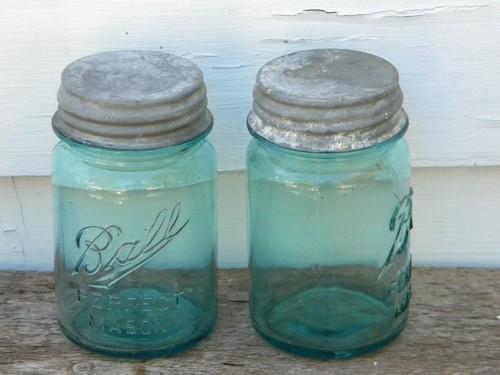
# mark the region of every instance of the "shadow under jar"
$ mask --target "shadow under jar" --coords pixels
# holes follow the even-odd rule
[[[85,57],[69,65],[62,74],[62,83],[58,95],[59,107],[53,119],[53,128],[62,141],[55,147],[53,155],[53,179],[56,253],[55,264],[57,312],[59,323],[64,333],[74,342],[92,350],[120,356],[153,356],[172,353],[185,348],[208,333],[216,321],[216,232],[215,199],[216,160],[214,150],[205,138],[212,126],[212,117],[207,108],[206,91],[201,71],[189,61],[165,53],[130,51],[104,53]]]
[[[277,58],[263,66],[256,77],[253,109],[248,118],[248,127],[254,138],[248,147],[247,160],[249,191],[249,222],[251,285],[250,309],[254,326],[262,336],[277,347],[306,356],[333,358],[345,358],[377,349],[398,335],[406,323],[411,293],[411,257],[409,249],[409,234],[412,224],[412,190],[410,186],[410,162],[407,144],[402,137],[408,127],[408,119],[402,107],[403,96],[398,83],[398,73],[390,63],[376,56],[356,51],[326,49],[297,52]]]

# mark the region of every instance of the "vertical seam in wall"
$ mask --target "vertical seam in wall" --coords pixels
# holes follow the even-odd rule
[[[20,198],[19,192],[16,184],[15,177],[11,177],[11,179],[17,202],[19,209],[20,217],[22,222],[23,228],[23,230],[27,238],[29,236],[27,228],[25,221],[23,204]],[[26,263],[26,256],[24,247],[21,240],[20,244],[23,260],[23,265],[27,264]]]

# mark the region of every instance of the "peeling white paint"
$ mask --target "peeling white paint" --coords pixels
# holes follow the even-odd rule
[[[54,113],[37,113],[33,114],[29,113],[27,114],[22,114],[22,117],[44,117],[51,118],[53,114]]]
[[[229,69],[239,69],[249,67],[253,65],[254,64],[232,64],[228,65],[216,65],[212,66],[212,69],[220,70]]]
[[[482,9],[493,8],[492,5],[485,4],[481,5],[473,5],[451,6],[437,6],[429,8],[420,8],[400,10],[388,9],[390,10],[383,10],[365,13],[348,13],[335,10],[328,10],[317,8],[313,8],[305,9],[300,12],[293,14],[276,14],[276,16],[302,16],[315,13],[321,13],[327,15],[343,17],[360,17],[371,18],[398,17],[402,18],[413,17],[419,17],[442,12],[455,12],[472,11]]]
[[[5,224],[1,226],[0,225],[0,230],[5,233],[8,232],[13,232],[17,231],[17,227],[14,225],[9,226],[9,224]]]
[[[316,44],[320,43],[333,42],[346,42],[363,41],[376,40],[380,38],[376,36],[345,36],[343,37],[319,38],[315,39],[309,38],[294,38],[290,39],[280,38],[265,38],[260,40],[261,42],[268,43],[291,43],[293,44],[298,43],[302,44],[311,43]]]
[[[468,118],[482,121],[493,122],[500,122],[500,116],[499,116],[492,114],[469,114],[465,116]]]
[[[188,53],[181,56],[190,59],[209,58],[215,58],[220,56],[219,54],[215,53],[206,53],[202,52],[198,53]]]
[[[46,175],[50,174],[50,153],[57,140],[51,129],[51,117],[57,106],[56,97],[61,71],[71,61],[84,55],[106,50],[129,49],[150,49],[183,55],[195,61],[203,70],[207,84],[209,105],[216,121],[210,138],[218,152],[219,170],[238,170],[244,168],[245,149],[250,137],[246,129],[246,116],[252,105],[252,87],[258,69],[267,61],[282,54],[309,48],[350,48],[377,54],[391,61],[399,70],[411,124],[407,137],[410,143],[414,166],[423,167],[500,165],[500,129],[497,125],[500,117],[500,48],[500,0],[389,0],[287,0],[239,2],[224,0],[205,1],[113,0],[101,1],[3,0],[0,14],[0,148],[0,176]],[[317,8],[323,11],[303,11]]]

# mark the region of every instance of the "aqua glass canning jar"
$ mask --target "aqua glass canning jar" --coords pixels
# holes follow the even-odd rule
[[[168,54],[153,52],[122,51],[97,54],[75,61],[64,70],[58,96],[59,106],[53,118],[53,129],[61,140],[53,152],[53,180],[55,227],[55,264],[57,315],[62,331],[74,342],[93,350],[119,356],[152,356],[171,353],[187,347],[208,333],[216,321],[216,231],[215,198],[216,156],[206,137],[212,126],[212,117],[207,108],[206,89],[201,71],[190,61]]]
[[[412,223],[412,190],[410,186],[410,162],[407,144],[402,137],[408,127],[408,119],[402,107],[403,98],[396,69],[389,62],[370,54],[347,50],[324,49],[297,52],[280,57],[264,65],[258,73],[254,93],[253,109],[248,118],[248,128],[254,137],[248,148],[247,159],[249,187],[249,222],[251,285],[250,309],[253,323],[257,331],[271,343],[283,349],[307,356],[344,358],[376,349],[399,334],[407,321],[410,297],[411,259],[409,248],[409,233]]]

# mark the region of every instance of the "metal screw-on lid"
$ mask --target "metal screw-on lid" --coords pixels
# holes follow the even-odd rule
[[[248,127],[252,133],[284,147],[309,152],[343,152],[367,148],[404,134],[408,125],[407,115],[402,108],[403,95],[398,82],[398,73],[394,66],[382,58],[370,54],[357,51],[337,49],[318,49],[297,52],[279,57],[267,63],[258,71],[254,92],[253,110],[248,116]]]
[[[62,81],[58,94],[59,107],[52,120],[54,130],[66,137],[78,142],[95,146],[116,149],[149,149],[183,143],[209,131],[212,125],[212,117],[207,108],[206,89],[200,69],[190,61],[170,54],[147,51],[116,51],[96,54],[79,59],[66,67],[62,74]]]

